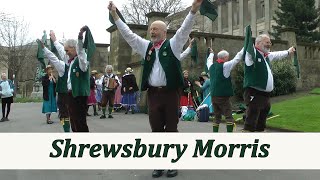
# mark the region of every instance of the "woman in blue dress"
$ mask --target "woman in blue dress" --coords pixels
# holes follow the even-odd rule
[[[42,113],[47,115],[46,116],[47,124],[51,124],[53,123],[50,118],[52,112],[57,112],[56,91],[55,93],[56,81],[56,80],[52,73],[53,69],[54,68],[50,65],[49,64],[46,68],[46,74],[42,77],[43,95],[43,100]]]
[[[211,114],[212,112],[213,114],[213,109],[211,100],[210,89],[210,80],[208,74],[206,72],[202,72],[201,75],[201,76],[204,80],[203,86],[199,81],[196,81],[195,84],[199,86],[201,88],[203,96],[202,97],[202,103],[200,104],[207,104],[209,108]]]

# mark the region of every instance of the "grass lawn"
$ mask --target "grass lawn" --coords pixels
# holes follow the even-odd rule
[[[316,88],[314,89],[309,93],[314,94],[319,94],[320,96],[320,88]]]
[[[270,127],[279,128],[297,131],[308,132],[320,132],[320,95],[311,94],[306,96],[295,99],[288,100],[280,102],[273,104],[271,110],[274,115],[280,115],[267,121],[267,126]],[[318,88],[319,93],[320,92],[320,88]],[[313,90],[314,91],[317,89]]]

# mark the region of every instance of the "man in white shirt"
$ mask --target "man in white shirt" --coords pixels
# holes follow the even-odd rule
[[[256,57],[249,57],[247,52],[245,59],[244,82],[244,100],[247,106],[245,122],[244,129],[243,131],[255,132],[263,132],[265,129],[267,116],[271,108],[270,99],[270,94],[274,87],[273,77],[270,65],[271,61],[283,59],[294,52],[296,48],[291,47],[287,50],[283,51],[269,52],[272,44],[269,35],[263,34],[257,37],[255,41],[255,45],[254,49]]]
[[[190,11],[183,23],[176,33],[171,39],[167,39],[167,25],[162,21],[154,21],[150,27],[150,37],[151,41],[144,39],[132,32],[129,28],[119,17],[116,11],[116,6],[110,0],[108,8],[122,36],[133,49],[135,51],[144,58],[141,85],[141,90],[143,91],[148,90],[147,99],[148,97],[149,116],[149,120],[152,132],[177,132],[179,103],[179,95],[178,90],[183,87],[183,79],[180,61],[181,59],[181,54],[184,45],[187,41],[192,30],[192,27],[195,21],[196,13],[199,10],[202,0],[194,0]],[[152,177],[159,177],[163,175],[163,170],[154,170]],[[173,177],[177,175],[177,170],[170,170],[166,173],[168,177]]]

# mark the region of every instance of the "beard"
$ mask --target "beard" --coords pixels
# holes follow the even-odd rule
[[[151,41],[154,43],[156,43],[160,41],[160,38],[158,37],[151,37]]]
[[[265,53],[269,53],[270,52],[270,48],[264,46],[260,49]]]

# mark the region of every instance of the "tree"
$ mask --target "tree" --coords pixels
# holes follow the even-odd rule
[[[11,18],[8,20],[4,20],[0,21],[0,64],[8,69],[8,78],[12,78],[14,74],[17,78],[21,71],[24,66],[34,58],[34,54],[32,57],[31,50],[32,44],[30,40],[28,40],[29,25],[22,20],[18,20],[17,18]]]
[[[183,10],[182,0],[128,0],[127,3],[122,6],[123,10],[121,12],[123,15],[126,21],[131,23],[138,24],[142,24],[146,25],[148,21],[147,17],[145,15],[149,13],[150,12],[160,12],[175,13],[180,11]]]
[[[319,31],[316,31],[316,28],[319,27],[320,17],[319,9],[315,8],[315,0],[278,0],[279,6],[279,10],[275,12],[276,16],[274,18],[277,24],[276,26],[272,26],[275,32],[271,33],[274,37],[279,38],[281,29],[286,28],[293,28],[297,36],[297,40],[303,41],[310,42],[319,40]]]

